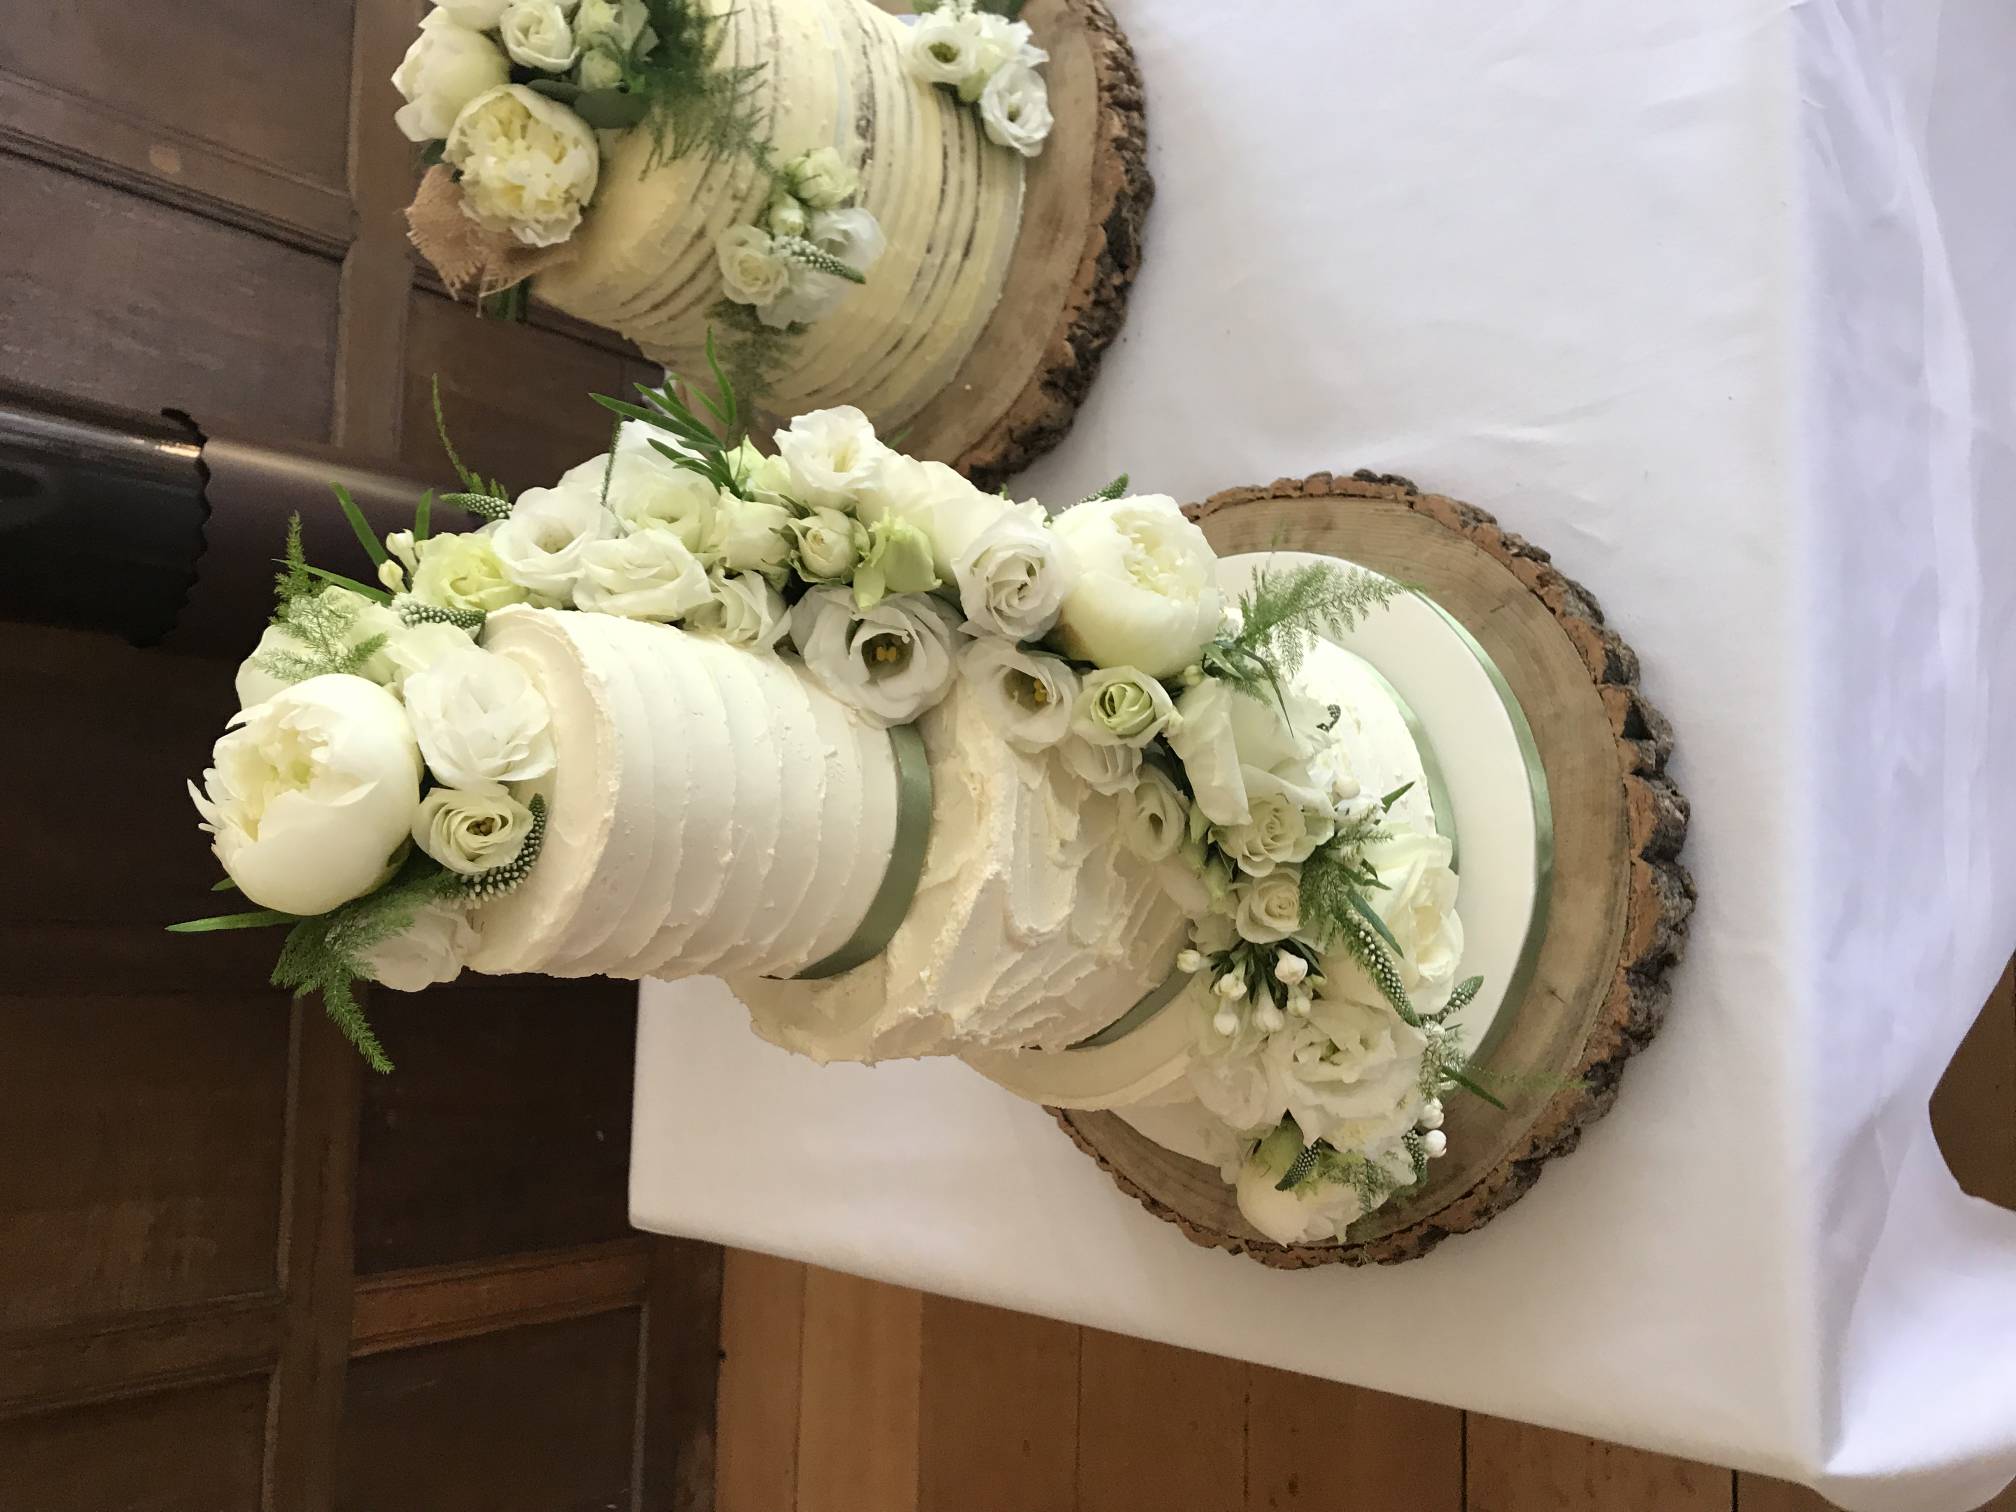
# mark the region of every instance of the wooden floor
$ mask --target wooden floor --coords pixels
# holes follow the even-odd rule
[[[1716,1468],[880,1284],[734,1250],[727,1257],[722,1329],[717,1512],[1432,1512],[1818,1512],[1829,1504],[1804,1489]],[[1934,1101],[1935,1124],[1967,1189],[2016,1208],[2016,984],[2006,975]],[[2015,1490],[1990,1503],[1995,1512],[2016,1512]]]

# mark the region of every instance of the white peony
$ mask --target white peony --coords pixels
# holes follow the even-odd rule
[[[501,788],[470,791],[452,787],[435,787],[422,799],[411,824],[412,839],[425,853],[448,870],[470,877],[516,860],[534,822],[530,809]]]
[[[552,74],[561,74],[572,68],[578,59],[579,50],[565,10],[556,0],[515,0],[502,15],[499,24],[500,38],[510,59],[524,67]]]
[[[1263,944],[1278,942],[1295,934],[1300,925],[1300,868],[1283,866],[1272,870],[1265,876],[1245,879],[1233,886],[1234,921],[1240,935],[1250,942]]]
[[[1148,745],[1170,725],[1175,716],[1173,703],[1159,681],[1130,668],[1102,668],[1087,675],[1073,709],[1072,728],[1074,733],[1090,743],[1125,745],[1140,750]]]
[[[1112,795],[1124,792],[1134,785],[1141,762],[1140,750],[1124,745],[1094,744],[1072,733],[1060,744],[1059,751],[1066,767],[1098,793]]]
[[[1376,1157],[1390,1152],[1417,1123],[1427,1099],[1420,1086],[1426,1037],[1387,1008],[1333,999],[1317,999],[1307,1019],[1294,1019],[1268,1039],[1261,1056],[1277,1107],[1292,1114],[1309,1139],[1327,1139],[1340,1150],[1357,1150]]]
[[[459,114],[472,100],[508,82],[510,68],[506,57],[490,39],[459,19],[460,6],[444,6],[429,12],[422,22],[420,32],[390,80],[406,102],[394,115],[400,130],[412,142],[430,142],[447,138]]]
[[[794,556],[800,575],[814,583],[847,580],[860,562],[865,543],[865,533],[854,518],[837,509],[817,508],[807,515],[788,521],[795,543]]]
[[[616,521],[599,500],[599,487],[567,486],[565,479],[559,487],[529,489],[519,496],[510,515],[489,533],[489,541],[507,577],[536,594],[562,600],[570,598],[583,569],[585,554],[591,544],[617,534]]]
[[[791,284],[792,264],[776,251],[771,235],[759,227],[738,224],[718,234],[715,244],[717,262],[727,297],[734,302],[765,309],[783,296]]]
[[[1308,1178],[1286,1192],[1276,1189],[1301,1145],[1294,1139],[1292,1148],[1276,1151],[1277,1140],[1269,1138],[1242,1164],[1234,1183],[1239,1209],[1249,1224],[1271,1241],[1284,1246],[1319,1243],[1337,1238],[1366,1210],[1352,1183]]]
[[[1003,511],[952,555],[951,570],[969,624],[988,634],[1019,641],[1038,640],[1052,628],[1075,579],[1072,557],[1042,520],[1017,511]]]
[[[527,599],[530,591],[508,578],[487,531],[483,532],[439,534],[408,547],[415,559],[410,592],[420,602],[438,607],[489,613]]]
[[[361,666],[358,674],[382,685],[394,681],[396,668],[390,654],[392,646],[407,631],[395,613],[379,601],[332,584],[320,590],[317,597],[325,601],[348,604],[353,615],[341,641],[345,649],[354,649],[381,633],[387,637],[387,646]],[[276,657],[299,656],[307,649],[301,641],[277,624],[268,624],[253,652],[238,667],[234,682],[240,708],[249,708],[291,685],[292,681],[275,676],[263,664]]]
[[[370,979],[393,990],[411,993],[454,980],[477,948],[480,937],[464,908],[449,901],[436,901],[418,911],[410,928],[378,945],[364,960]]]
[[[669,529],[647,528],[613,539],[592,543],[584,554],[583,573],[575,588],[575,606],[581,610],[670,623],[707,602],[712,597],[705,567],[678,535]]]
[[[1465,940],[1457,909],[1458,877],[1449,867],[1452,843],[1438,834],[1400,829],[1367,848],[1366,859],[1376,868],[1384,887],[1368,891],[1368,899],[1402,949],[1396,962],[1402,982],[1417,1011],[1433,1011],[1443,1003],[1457,982]],[[1375,1005],[1386,1002],[1383,995],[1354,959],[1340,954],[1324,964],[1332,994]]]
[[[523,85],[506,85],[481,94],[461,110],[448,136],[444,159],[460,171],[464,213],[484,228],[507,233],[523,245],[543,248],[565,241],[579,225],[582,212],[595,193],[599,174],[599,149],[592,130],[574,112]]]
[[[1044,519],[1040,504],[1013,505],[997,495],[986,494],[945,463],[918,460],[886,449],[875,468],[855,486],[855,513],[870,526],[889,516],[920,528],[932,543],[934,567],[942,582],[957,582],[957,560],[983,531],[1007,514],[1038,524]]]
[[[1224,604],[1216,582],[1216,558],[1202,532],[1182,514],[1175,501],[1162,495],[1085,502],[1059,515],[1052,526],[1077,563],[1077,582],[1063,604],[1055,636],[1068,655],[1102,666],[1132,665],[1154,677],[1172,677],[1194,662],[1204,645],[1219,633]]]
[[[1252,819],[1252,793],[1281,793],[1312,813],[1330,812],[1329,783],[1311,770],[1310,751],[1322,740],[1321,727],[1328,710],[1292,690],[1285,694],[1285,703],[1248,697],[1219,680],[1208,677],[1177,700],[1178,719],[1168,734],[1169,744],[1183,764],[1199,809],[1215,826],[1243,826]]]
[[[779,585],[787,573],[794,544],[790,511],[780,504],[759,500],[749,500],[723,494],[717,504],[712,529],[702,544],[701,555],[716,560],[729,571],[761,573]]]
[[[1155,863],[1170,861],[1184,841],[1188,825],[1188,806],[1172,780],[1158,768],[1144,763],[1136,785],[1119,796],[1120,831],[1124,844],[1141,859]]]
[[[851,510],[863,486],[872,480],[889,451],[877,438],[872,424],[858,407],[841,406],[804,413],[774,435],[777,452],[790,471],[793,497],[806,506]]]
[[[221,865],[247,899],[261,907],[299,915],[320,915],[369,891],[386,876],[392,855],[406,839],[419,796],[422,762],[407,715],[393,695],[363,677],[330,673],[287,687],[233,717],[229,731],[215,743],[202,790],[189,789]]]
[[[1024,650],[1012,641],[990,635],[970,641],[958,653],[959,672],[975,690],[985,716],[1011,747],[1029,754],[1057,745],[1067,734],[1079,684],[1076,672],[1060,658]]]
[[[791,614],[791,635],[810,673],[832,696],[858,711],[867,722],[885,727],[910,722],[943,699],[954,677],[955,624],[951,610],[929,595],[909,594],[885,598],[871,609],[859,609],[848,589],[815,588],[796,604]]]
[[[837,150],[829,146],[806,152],[786,165],[784,175],[792,193],[814,210],[829,210],[844,204],[860,190],[859,173],[845,161]]]
[[[1053,125],[1045,81],[1031,66],[1016,61],[998,69],[987,82],[979,98],[979,113],[987,138],[1028,158],[1039,155]]]
[[[406,681],[406,711],[428,766],[437,780],[454,788],[479,789],[536,778],[552,770],[555,759],[548,704],[525,671],[511,658],[473,647],[443,658]]]
[[[779,591],[764,578],[754,572],[716,573],[710,576],[711,600],[691,611],[683,623],[686,630],[758,651],[772,651],[788,627],[788,611]]]

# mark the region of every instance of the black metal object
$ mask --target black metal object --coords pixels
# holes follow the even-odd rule
[[[332,482],[346,486],[381,534],[408,525],[426,481],[318,447],[278,448],[207,433],[199,417],[142,415],[36,390],[0,386],[0,619],[114,632],[138,644],[227,657],[245,655],[270,609],[272,579],[289,515],[301,514],[307,555],[318,564],[370,582],[371,565],[333,502]]]

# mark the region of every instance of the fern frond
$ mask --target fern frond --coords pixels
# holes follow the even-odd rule
[[[1345,634],[1367,615],[1406,591],[1401,585],[1376,573],[1323,563],[1308,563],[1283,570],[1262,567],[1240,601],[1241,624],[1238,632],[1223,644],[1234,657],[1255,658],[1272,666],[1277,678],[1287,678],[1299,669],[1308,641],[1321,634]]]
[[[650,22],[625,73],[630,87],[644,102],[654,146],[645,166],[647,172],[668,160],[699,151],[715,157],[738,151],[750,156],[762,172],[773,173],[767,114],[760,106],[755,86],[764,69],[764,64],[725,66],[720,57],[726,38],[727,11],[712,12],[699,0],[643,0]],[[640,43],[644,35],[656,39],[646,52]]]

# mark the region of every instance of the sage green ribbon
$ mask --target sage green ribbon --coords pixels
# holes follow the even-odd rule
[[[933,797],[931,774],[923,740],[914,726],[905,725],[888,729],[897,776],[897,813],[890,858],[881,883],[854,934],[834,952],[797,973],[795,980],[816,980],[839,975],[869,961],[884,951],[907,915],[921,878],[931,828]]]
[[[1190,982],[1190,974],[1180,971],[1174,971],[1117,1020],[1082,1040],[1067,1046],[1067,1051],[1098,1048],[1111,1044],[1147,1024],[1180,995]]]
[[[1441,764],[1425,727],[1412,707],[1396,687],[1368,661],[1360,658],[1367,670],[1400,714],[1420,760],[1436,830],[1451,843],[1450,870],[1460,874],[1460,848],[1452,804]]]

